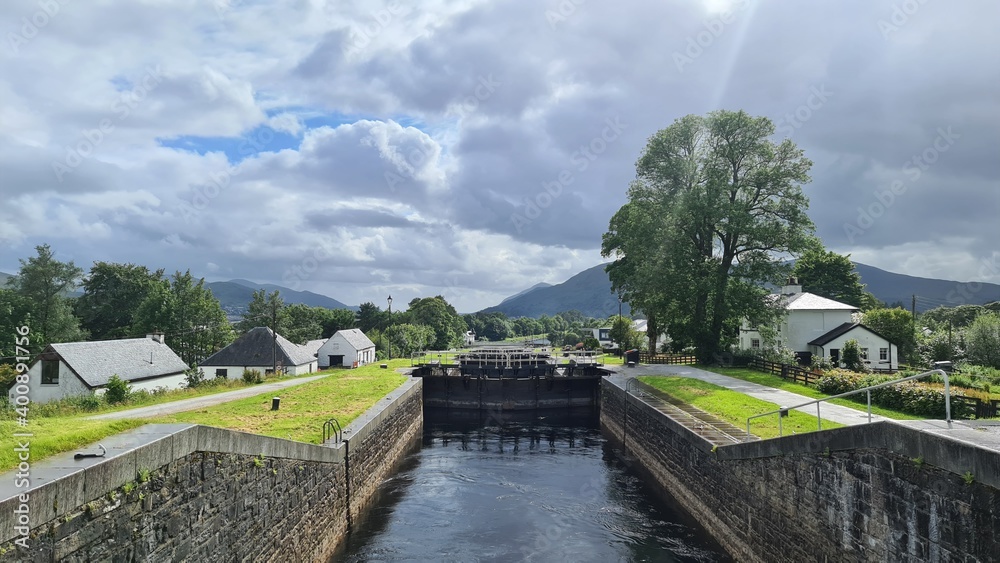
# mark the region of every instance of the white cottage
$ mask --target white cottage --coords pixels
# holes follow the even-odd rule
[[[320,368],[335,367],[359,367],[376,361],[375,345],[361,330],[353,329],[340,330],[328,339],[319,349],[317,355]]]
[[[795,278],[789,278],[788,283],[782,287],[779,294],[769,296],[784,309],[785,313],[777,328],[779,345],[794,351],[803,363],[809,363],[815,354],[839,365],[842,346],[847,340],[856,339],[862,349],[862,354],[874,368],[896,370],[898,366],[896,347],[884,337],[855,321],[854,315],[860,311],[857,307],[803,291]],[[743,349],[761,349],[764,345],[760,332],[745,319],[740,330],[739,346]]]
[[[280,373],[291,375],[312,373],[317,370],[317,362],[316,353],[321,341],[311,341],[305,345],[294,344],[279,334],[277,336],[269,327],[256,327],[242,335],[229,345],[202,361],[199,366],[206,377],[240,378],[245,369],[257,370],[264,374],[272,373],[276,361]]]
[[[153,390],[157,388],[177,389],[183,387],[185,380],[184,371],[189,368],[165,343],[163,334],[155,333],[143,338],[50,344],[31,364],[28,371],[30,400],[38,404],[75,396],[105,393],[108,381],[115,375],[130,383],[132,390]]]

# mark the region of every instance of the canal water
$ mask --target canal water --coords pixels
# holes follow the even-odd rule
[[[407,457],[396,474],[382,485],[377,501],[355,525],[345,544],[333,560],[353,562],[372,561],[538,561],[673,561],[694,562],[731,561],[724,551],[688,514],[657,496],[601,435],[594,411],[503,416],[502,422],[485,414],[425,409],[425,427],[422,448]]]

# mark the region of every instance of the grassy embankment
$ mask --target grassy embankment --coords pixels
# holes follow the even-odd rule
[[[732,368],[697,366],[701,369],[755,383],[799,394],[812,399],[820,399],[830,396],[814,388],[801,383],[795,383],[777,376],[748,368]],[[872,404],[872,414],[898,420],[919,420],[925,418],[900,411],[882,407]],[[863,412],[867,412],[866,398],[864,394],[857,394],[857,401],[846,399],[836,399],[829,401],[829,403],[856,409]]]
[[[776,410],[779,406],[747,395],[696,379],[670,376],[640,376],[639,380],[734,425],[740,429],[745,429],[748,417]],[[815,416],[792,410],[787,417],[782,420],[782,435],[818,431],[817,420]],[[778,417],[775,415],[756,419],[751,422],[751,432],[762,438],[779,437]],[[840,428],[842,424],[824,420],[822,424],[823,429]]]
[[[85,417],[101,413],[183,399],[242,388],[240,384],[193,389],[188,392],[162,395],[141,404],[132,403],[121,406],[108,406],[91,411],[65,404],[57,406],[29,405],[27,427],[19,427],[16,414],[12,409],[0,412],[0,435],[11,437],[17,432],[29,433],[31,463],[55,454],[75,450],[121,432],[152,422],[187,422],[212,425],[273,436],[318,443],[323,421],[335,416],[341,424],[346,425],[388,392],[400,385],[406,379],[392,370],[380,370],[377,364],[351,370],[334,370],[329,377],[280,391],[281,410],[276,413],[270,411],[270,402],[275,393],[267,393],[196,411],[150,419],[106,420],[89,420]],[[6,471],[18,466],[17,454],[11,447],[0,450],[0,471]],[[390,368],[409,366],[409,360],[400,359],[390,361]]]

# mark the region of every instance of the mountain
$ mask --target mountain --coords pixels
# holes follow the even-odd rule
[[[530,292],[540,288],[551,287],[551,284],[544,282],[540,282],[518,293],[508,297],[503,300],[500,304],[507,302],[512,299],[525,295]]]
[[[357,307],[351,307],[327,296],[308,291],[298,291],[272,284],[257,284],[247,280],[237,279],[228,281],[206,283],[206,285],[220,302],[223,309],[231,319],[237,317],[243,313],[252,299],[252,295],[255,290],[263,289],[268,292],[277,290],[286,305],[301,303],[310,306],[316,306],[334,309],[344,308],[356,311]]]
[[[13,275],[2,272],[0,272],[0,288],[6,288],[8,278],[13,277],[11,276]]]
[[[922,312],[940,305],[951,306],[966,304],[983,304],[1000,300],[1000,285],[990,283],[962,282],[912,276],[894,273],[860,263],[855,262],[855,268],[867,290],[880,300],[888,304],[902,302],[908,310],[911,306],[914,295],[916,298],[916,311]]]
[[[602,264],[579,273],[562,284],[547,286],[540,284],[505,299],[497,306],[487,308],[483,312],[501,311],[510,317],[526,316],[537,317],[543,314],[552,315],[559,312],[575,309],[588,316],[603,318],[618,313],[617,297],[611,293],[611,285]],[[908,310],[915,295],[917,312],[922,312],[940,305],[953,306],[964,304],[983,304],[1000,300],[1000,284],[960,282],[898,274],[855,262],[855,267],[868,291],[881,301],[891,305],[902,302]],[[628,313],[630,307],[625,303],[622,310]]]
[[[496,306],[485,309],[483,312],[500,311],[510,317],[550,315],[569,310],[577,310],[589,317],[604,318],[618,314],[619,304],[617,297],[611,290],[611,283],[604,269],[605,265],[601,264],[577,274],[560,284],[545,286],[536,285],[516,295],[509,297]],[[623,314],[627,314],[631,311],[627,302],[621,305]]]

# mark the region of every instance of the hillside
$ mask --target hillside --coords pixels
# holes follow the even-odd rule
[[[357,307],[350,307],[332,298],[309,291],[298,291],[272,284],[257,284],[247,280],[237,279],[223,282],[209,282],[205,284],[220,302],[224,311],[231,317],[237,317],[244,311],[251,300],[253,292],[259,289],[263,289],[268,292],[278,290],[286,305],[301,303],[310,306],[316,306],[334,309],[342,308],[355,309]]]
[[[518,293],[508,297],[504,299],[501,303],[505,303],[511,300],[521,296],[525,295],[530,292],[541,288],[550,287],[553,285],[545,282],[540,282]]]
[[[500,311],[511,317],[525,316],[537,317],[543,314],[551,315],[563,311],[576,309],[588,316],[607,317],[618,312],[617,298],[611,291],[611,286],[603,264],[581,272],[563,283],[546,287],[535,286],[503,300],[499,305],[485,309],[484,312]],[[922,312],[940,305],[953,306],[964,304],[982,304],[1000,300],[1000,285],[988,283],[973,284],[893,273],[860,263],[855,263],[856,271],[860,274],[862,282],[875,297],[888,304],[903,303],[907,309],[911,306],[912,296],[916,296],[917,311]],[[623,308],[625,312],[629,311],[627,302]]]
[[[591,268],[573,276],[563,283],[544,287],[537,287],[508,298],[496,306],[485,309],[484,312],[500,311],[511,317],[527,316],[536,317],[543,314],[550,315],[569,310],[578,310],[586,316],[602,318],[617,314],[619,305],[616,295],[611,292],[611,284],[602,264]],[[623,313],[628,314],[630,310],[627,302],[622,305]]]

